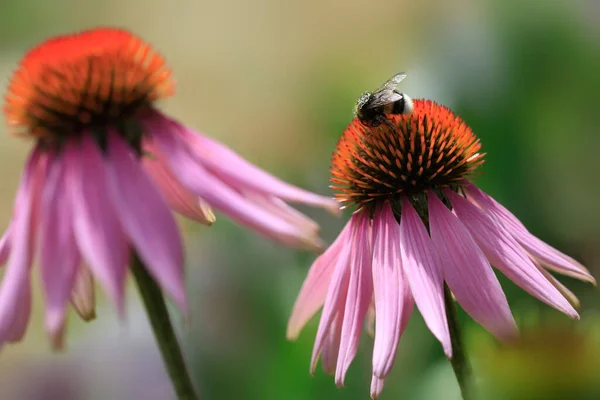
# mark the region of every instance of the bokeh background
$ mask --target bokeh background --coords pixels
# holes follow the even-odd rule
[[[16,64],[27,49],[49,36],[101,25],[115,25],[131,29],[155,45],[165,55],[177,77],[178,93],[160,106],[176,118],[224,142],[255,163],[296,184],[321,193],[328,193],[328,163],[337,139],[352,116],[353,103],[364,90],[373,89],[399,70],[409,72],[401,89],[416,98],[427,97],[451,107],[471,125],[489,156],[477,183],[515,213],[539,237],[583,262],[600,277],[600,180],[598,162],[600,150],[600,4],[595,0],[534,1],[505,0],[413,1],[312,0],[283,2],[274,0],[180,1],[142,0],[92,2],[69,0],[0,0],[0,85],[4,88]],[[372,340],[364,334],[358,356],[341,390],[319,369],[313,378],[307,371],[317,323],[314,319],[294,344],[285,340],[285,324],[296,295],[314,255],[280,247],[220,217],[210,229],[181,221],[187,235],[187,284],[192,304],[190,320],[184,321],[173,311],[192,373],[202,399],[368,399]],[[24,343],[3,348],[0,357],[0,400],[85,399],[131,399],[168,400],[174,398],[135,289],[131,284],[126,321],[119,321],[101,293],[97,320],[87,325],[71,314],[65,353],[53,354],[43,333],[41,294],[37,292],[34,314]],[[517,344],[502,345],[461,313],[466,342],[481,399],[600,399],[600,294],[591,285],[560,278],[582,299],[581,321],[575,323],[533,299],[505,279],[501,279],[524,337]],[[398,359],[381,399],[460,399],[457,384],[439,346],[416,311],[399,347]],[[0,225],[6,227],[23,162],[31,143],[7,135],[2,124],[0,142]],[[322,224],[323,238],[331,242],[345,221],[314,210],[304,210]]]

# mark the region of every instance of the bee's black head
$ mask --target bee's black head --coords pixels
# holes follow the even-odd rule
[[[364,92],[360,97],[355,106],[354,113],[356,117],[360,117],[361,116],[361,112],[364,107],[369,101],[373,93],[369,92]]]

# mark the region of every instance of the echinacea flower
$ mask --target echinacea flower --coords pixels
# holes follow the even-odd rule
[[[501,340],[514,337],[517,329],[506,298],[491,264],[531,295],[573,318],[579,318],[574,306],[577,301],[573,294],[554,278],[547,270],[595,283],[594,279],[581,264],[532,235],[513,214],[468,180],[483,160],[479,141],[465,123],[448,109],[431,101],[415,100],[412,115],[389,116],[390,123],[373,128],[365,127],[354,119],[338,142],[331,169],[338,200],[348,206],[356,205],[356,210],[336,240],[312,265],[295,304],[288,326],[288,337],[294,340],[309,319],[322,307],[322,313],[312,356],[311,371],[315,369],[319,356],[325,371],[335,375],[336,385],[342,386],[347,371],[356,354],[363,325],[374,302],[375,326],[371,396],[377,398],[394,363],[398,342],[416,305],[433,335],[440,341],[446,356],[453,357],[444,299],[444,284],[448,285],[457,301],[472,318]]]
[[[283,182],[248,162],[223,145],[163,115],[154,105],[156,101],[174,94],[174,84],[164,59],[140,38],[125,30],[102,28],[50,39],[32,50],[22,60],[9,85],[4,111],[8,123],[16,132],[35,141],[35,146],[27,162],[15,203],[13,216],[0,244],[0,264],[7,264],[0,292],[0,344],[20,340],[25,332],[30,312],[30,269],[35,255],[38,259],[45,298],[47,330],[55,345],[60,343],[69,300],[84,318],[92,318],[94,310],[92,278],[98,280],[119,309],[123,308],[124,285],[130,253],[135,252],[160,286],[181,309],[185,308],[182,243],[176,222],[169,208],[207,225],[215,221],[211,207],[266,236],[291,246],[318,248],[320,244],[315,223],[289,206],[286,202],[303,203],[335,211],[339,206],[332,200],[303,190]]]

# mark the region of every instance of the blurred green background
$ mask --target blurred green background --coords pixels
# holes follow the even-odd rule
[[[0,80],[4,88],[23,52],[49,36],[102,25],[121,26],[140,34],[166,56],[178,80],[178,94],[160,105],[168,114],[226,143],[253,162],[298,185],[322,193],[328,193],[328,163],[337,139],[350,119],[354,103],[363,90],[372,89],[400,70],[409,74],[401,89],[415,98],[426,97],[448,105],[470,124],[488,154],[478,184],[514,212],[536,235],[581,261],[600,277],[600,181],[598,163],[600,148],[600,4],[596,0],[524,1],[431,0],[416,2],[385,0],[308,1],[232,0],[219,2],[140,0],[92,2],[69,0],[1,0],[0,5]],[[181,221],[187,233],[187,284],[192,304],[190,321],[176,317],[187,357],[202,399],[368,399],[372,340],[364,334],[358,356],[341,391],[319,368],[314,378],[307,372],[318,320],[313,320],[294,344],[285,340],[285,324],[294,300],[314,255],[280,247],[220,217],[211,229]],[[87,325],[71,315],[65,354],[52,354],[43,330],[41,296],[37,290],[35,311],[24,343],[5,347],[0,358],[0,400],[85,399],[174,399],[135,289],[130,286],[127,319],[120,322],[101,292],[97,320]],[[524,338],[511,346],[502,345],[461,313],[467,343],[481,399],[600,399],[600,297],[595,287],[561,278],[582,300],[581,321],[572,321],[532,298],[505,279],[501,279]],[[382,399],[459,399],[458,386],[440,348],[416,311],[399,347],[398,361],[386,384]],[[31,143],[3,134],[0,140],[0,224],[7,224],[20,172]],[[322,224],[324,238],[330,243],[344,222],[319,211],[302,209]]]

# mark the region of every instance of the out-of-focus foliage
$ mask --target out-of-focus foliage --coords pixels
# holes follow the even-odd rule
[[[534,234],[583,262],[599,277],[600,251],[600,125],[597,112],[600,82],[600,8],[594,0],[532,2],[509,1],[403,2],[380,0],[368,4],[359,0],[291,2],[269,0],[216,2],[115,1],[93,2],[24,0],[0,3],[0,75],[5,85],[16,62],[29,47],[48,36],[98,25],[119,25],[133,30],[154,44],[169,60],[179,84],[177,96],[161,105],[171,115],[223,141],[254,162],[303,187],[327,194],[329,157],[338,137],[350,119],[354,102],[364,90],[372,89],[396,72],[404,70],[409,74],[401,89],[416,98],[427,97],[450,106],[478,133],[488,157],[477,182],[522,219]],[[188,232],[188,287],[192,303],[192,320],[180,322],[182,341],[203,399],[368,399],[372,340],[365,333],[356,359],[341,390],[319,368],[313,378],[308,371],[317,320],[312,321],[294,344],[285,340],[285,323],[313,255],[276,246],[219,217],[212,228],[183,223]],[[0,359],[0,400],[52,399],[170,399],[169,385],[133,289],[127,325],[120,327],[109,305],[100,308],[98,319],[88,326],[72,318],[66,355],[52,355],[42,331],[39,300],[25,343],[5,348]],[[506,279],[501,279],[524,337],[513,345],[500,345],[461,312],[481,399],[595,399],[600,397],[599,294],[592,286],[561,278],[582,300],[582,322],[573,322],[530,297]],[[457,384],[440,348],[416,313],[400,343],[398,359],[381,399],[459,399]],[[0,145],[3,189],[0,193],[0,222],[6,224],[28,143],[2,134]],[[323,236],[331,242],[344,222],[316,210],[304,210],[323,225]]]

